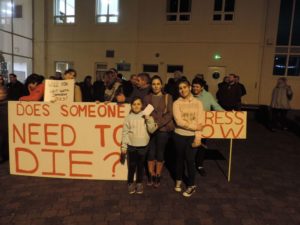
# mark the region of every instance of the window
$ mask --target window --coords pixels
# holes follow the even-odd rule
[[[300,26],[300,0],[281,0],[280,9],[279,19],[278,23],[277,36],[273,68],[273,75],[278,76],[300,76],[300,30],[298,29]]]
[[[167,72],[170,73],[174,73],[175,71],[179,71],[183,72],[183,66],[181,65],[167,65]]]
[[[158,71],[158,65],[156,64],[144,64],[143,67],[143,72],[153,73],[157,73]]]
[[[131,64],[127,63],[117,63],[117,70],[120,71],[131,71]]]
[[[9,73],[14,73],[18,76],[18,80],[22,82],[26,79],[28,75],[32,73],[32,64],[33,60],[32,49],[32,15],[33,15],[32,11],[33,1],[31,0],[20,0],[16,1],[8,0],[0,0],[0,73],[7,79]]]
[[[99,23],[118,23],[119,19],[119,0],[96,0],[96,22]]]
[[[108,67],[107,63],[101,62],[96,62],[95,65],[95,70],[96,80],[103,80],[104,75],[108,68]]]
[[[193,0],[167,0],[167,13],[166,17],[167,21],[190,21],[191,13],[191,1]]]
[[[215,0],[214,9],[213,20],[216,21],[233,21],[234,17],[235,1],[236,0]]]
[[[67,69],[73,68],[73,63],[71,62],[62,61],[59,61],[55,62],[55,71],[58,72],[64,73]]]
[[[54,18],[54,22],[57,24],[71,24],[75,23],[75,0],[55,0],[55,8],[54,12],[55,12]]]

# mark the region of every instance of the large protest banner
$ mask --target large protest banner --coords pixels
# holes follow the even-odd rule
[[[120,165],[120,147],[123,121],[129,110],[129,105],[111,103],[107,104],[101,103],[97,104],[93,103],[61,103],[25,102],[9,102],[9,133],[10,155],[10,174],[34,176],[63,178],[82,179],[121,180],[127,180],[127,165]],[[246,138],[246,133],[247,117],[246,112],[206,112],[205,125],[203,129],[203,137],[208,138],[220,138],[235,139]]]

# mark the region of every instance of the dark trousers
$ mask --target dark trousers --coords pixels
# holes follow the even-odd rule
[[[150,161],[156,160],[159,162],[163,162],[164,160],[164,155],[165,149],[169,139],[170,134],[167,132],[156,131],[151,137],[149,144],[149,148],[147,160]]]
[[[205,156],[206,148],[205,148],[202,146],[198,147],[198,149],[196,155],[196,168],[201,167],[203,167],[203,164]],[[202,139],[201,142],[202,143],[206,145],[207,143],[207,139]]]
[[[192,144],[194,140],[195,136],[183,136],[175,133],[173,137],[174,137],[173,141],[174,141],[176,152],[176,172],[175,179],[178,180],[182,180],[184,172],[184,166],[186,163],[187,171],[187,185],[192,187],[195,183],[195,177],[196,173],[195,166],[195,158],[197,150],[197,148],[192,148]]]
[[[142,183],[143,179],[144,171],[144,166],[147,149],[147,147],[140,147],[128,146],[127,152],[128,156],[128,183],[133,183],[134,179],[134,175],[136,172],[136,182],[138,183]]]
[[[272,121],[271,128],[286,128],[287,126],[287,116],[288,110],[286,109],[280,109],[272,108]]]

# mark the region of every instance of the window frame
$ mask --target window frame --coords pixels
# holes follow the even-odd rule
[[[213,23],[217,23],[232,24],[235,20],[236,3],[236,0],[234,0],[234,7],[233,11],[225,11],[226,1],[228,0],[222,0],[222,10],[216,10],[214,9],[216,0],[214,0],[213,8],[213,12],[212,19]],[[230,20],[225,20],[225,17],[229,15],[230,16],[232,16],[232,19]],[[221,15],[221,19],[219,20],[215,20],[214,17],[219,15],[220,17]]]
[[[66,10],[67,1],[69,0],[53,0],[54,2],[53,6],[54,10],[53,20],[54,24],[59,25],[71,25],[76,24],[76,0],[74,0],[74,15],[57,15],[57,3],[61,1],[64,1],[65,5],[65,12],[67,9]],[[67,22],[68,17],[69,18],[74,18],[74,22]],[[57,22],[57,19],[59,19],[64,22]]]
[[[167,12],[169,11],[168,6],[169,1],[171,1],[172,0],[167,0],[166,3],[166,22],[171,23],[189,23],[191,21],[192,13],[192,0],[190,0],[190,6],[189,4],[190,11],[188,12],[180,12],[180,2],[184,0],[178,0],[177,12]],[[187,20],[181,20],[180,17],[182,16],[187,16],[190,18]],[[176,16],[176,20],[168,20],[169,15],[170,16]]]
[[[274,48],[274,52],[272,72],[272,76],[294,77],[296,77],[300,78],[300,73],[295,75],[289,73],[290,67],[289,69],[290,63],[290,58],[300,57],[300,45],[292,45],[293,30],[294,26],[294,21],[296,5],[296,0],[293,0],[293,5],[291,14],[291,18],[289,30],[289,37],[288,44],[284,45],[277,44],[278,42],[279,35],[278,30],[279,32],[280,14],[282,12],[279,12],[278,26],[277,28],[276,39],[276,43]],[[284,74],[276,74],[274,73],[276,65],[279,65],[275,63],[277,55],[278,56],[282,56],[286,57],[285,65]],[[281,1],[280,3],[280,9],[281,7]],[[296,71],[299,71],[299,67],[298,70]]]
[[[119,14],[120,8],[120,0],[108,0],[107,14],[102,14],[98,11],[100,11],[100,8],[101,0],[96,0],[95,3],[95,20],[96,24],[118,24],[120,21],[120,12]],[[118,5],[118,14],[110,14],[110,12],[109,1],[117,1]],[[99,18],[101,17],[106,17],[106,22],[101,22]],[[117,18],[117,21],[115,22],[110,22],[110,18],[112,18],[115,17]]]

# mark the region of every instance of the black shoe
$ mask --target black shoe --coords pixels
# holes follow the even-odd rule
[[[198,167],[197,169],[200,175],[204,177],[206,176],[206,172],[204,168],[202,167]]]
[[[154,183],[154,187],[157,188],[161,185],[160,184],[161,176],[157,175],[155,178]]]

